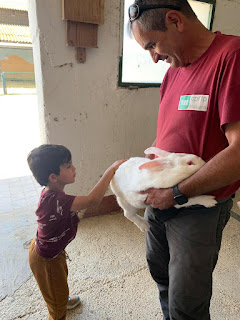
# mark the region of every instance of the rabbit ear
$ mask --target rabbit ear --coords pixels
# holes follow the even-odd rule
[[[146,169],[152,171],[160,171],[170,167],[170,161],[168,161],[165,159],[159,160],[161,159],[156,159],[158,160],[152,160],[142,165],[138,168],[139,170]]]
[[[156,147],[149,147],[151,148],[147,148],[144,152],[146,154],[154,154],[158,157],[165,157],[169,155],[170,153],[166,151],[160,149]]]

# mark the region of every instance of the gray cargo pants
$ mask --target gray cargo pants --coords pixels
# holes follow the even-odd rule
[[[217,204],[214,208],[206,208],[202,206],[194,206],[186,208],[162,210],[152,208],[148,206],[145,212],[145,216],[150,224],[150,231],[146,233],[147,259],[150,272],[158,287],[161,306],[165,320],[210,320],[209,308],[212,291],[212,273],[216,264],[221,244],[222,232],[229,219],[232,206],[232,198]]]

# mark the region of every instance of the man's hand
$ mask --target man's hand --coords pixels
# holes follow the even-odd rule
[[[140,192],[140,194],[148,194],[146,201],[145,199],[145,204],[148,205],[152,205],[152,207],[157,208],[161,210],[167,209],[176,205],[176,203],[173,197],[173,193],[171,188],[158,189],[154,188],[150,188],[150,189]]]

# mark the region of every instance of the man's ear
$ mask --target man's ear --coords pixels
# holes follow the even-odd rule
[[[171,10],[172,11],[168,11],[166,15],[166,24],[171,24],[175,26],[179,32],[182,32],[184,28],[183,22],[183,18],[181,14],[179,12]]]
[[[50,175],[48,179],[49,179],[49,182],[54,183],[58,182],[57,181],[57,175],[53,173],[51,174]]]

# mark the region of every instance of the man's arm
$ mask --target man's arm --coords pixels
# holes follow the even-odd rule
[[[127,160],[118,160],[109,167],[105,172],[101,178],[92,190],[87,196],[76,196],[73,202],[70,210],[75,212],[92,207],[93,207],[99,204],[102,200],[116,171],[121,164]]]
[[[231,184],[239,180],[240,180],[240,121],[238,122],[230,123],[225,125],[225,134],[229,144],[227,148],[223,150],[210,160],[199,170],[193,175],[182,182],[178,186],[181,193],[185,194],[188,198],[205,194]],[[148,190],[148,196],[145,202],[147,204],[152,204],[155,208],[166,209],[176,204],[173,198],[172,188],[164,189],[155,189],[153,188]]]

